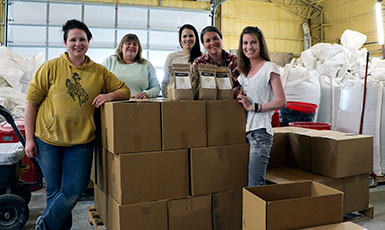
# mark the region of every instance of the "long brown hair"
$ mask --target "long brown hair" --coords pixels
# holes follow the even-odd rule
[[[195,43],[190,52],[189,63],[193,63],[194,59],[201,56],[202,54],[200,50],[199,38],[198,33],[195,27],[189,24],[185,24],[180,28],[178,33],[179,37],[179,43],[181,48],[183,48],[181,41],[181,39],[182,33],[184,29],[189,29],[193,31],[195,38]]]
[[[237,56],[238,56],[237,60],[237,64],[239,71],[245,75],[247,75],[250,69],[250,62],[249,58],[246,57],[243,51],[243,36],[246,34],[252,34],[256,36],[257,36],[259,42],[260,48],[260,54],[259,54],[264,60],[269,61],[270,61],[269,53],[268,50],[266,42],[264,36],[262,32],[258,27],[253,27],[249,26],[244,28],[240,36],[239,44],[237,52]]]
[[[117,48],[116,47],[116,52],[117,60],[121,63],[125,63],[123,59],[123,51],[122,51],[124,43],[125,43],[132,40],[137,42],[138,46],[138,52],[135,58],[134,57],[134,61],[140,63],[138,64],[143,64],[146,60],[142,58],[142,47],[138,37],[134,34],[126,34],[121,40]]]

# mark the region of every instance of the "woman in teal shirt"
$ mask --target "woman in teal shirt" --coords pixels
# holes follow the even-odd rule
[[[160,86],[155,69],[150,62],[142,58],[142,47],[138,38],[135,34],[126,34],[121,40],[116,50],[116,54],[112,55],[104,60],[102,63],[107,69],[113,73],[131,89],[131,97],[139,99],[154,98],[158,96],[160,91]]]

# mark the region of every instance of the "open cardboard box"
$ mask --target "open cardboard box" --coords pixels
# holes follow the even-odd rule
[[[341,178],[336,179],[336,178],[327,177],[307,172],[297,169],[283,167],[281,168],[272,168],[267,170],[266,175],[266,180],[277,184],[298,182],[299,181],[312,180],[331,187],[343,192],[344,194],[344,213],[349,213],[354,211],[367,209],[369,206],[369,190],[368,186],[369,182],[369,177],[368,173],[364,174]]]
[[[315,227],[303,229],[300,230],[366,230],[368,229],[352,222],[348,221],[349,222],[345,222],[336,224],[326,225]]]
[[[337,190],[313,181],[307,181],[295,183],[270,185],[253,187],[249,187],[243,188],[243,230],[282,230],[297,229],[335,223],[341,222],[343,218],[343,193]]]

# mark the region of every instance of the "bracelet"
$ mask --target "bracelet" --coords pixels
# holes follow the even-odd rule
[[[253,112],[258,112],[258,103],[254,103]]]
[[[262,104],[254,103],[254,105],[253,112],[259,113],[257,112],[262,112]]]

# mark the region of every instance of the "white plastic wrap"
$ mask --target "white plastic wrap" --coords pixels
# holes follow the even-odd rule
[[[0,146],[0,165],[11,165],[16,163],[21,160],[24,156],[24,149],[21,143],[19,142],[17,143],[1,143]]]

